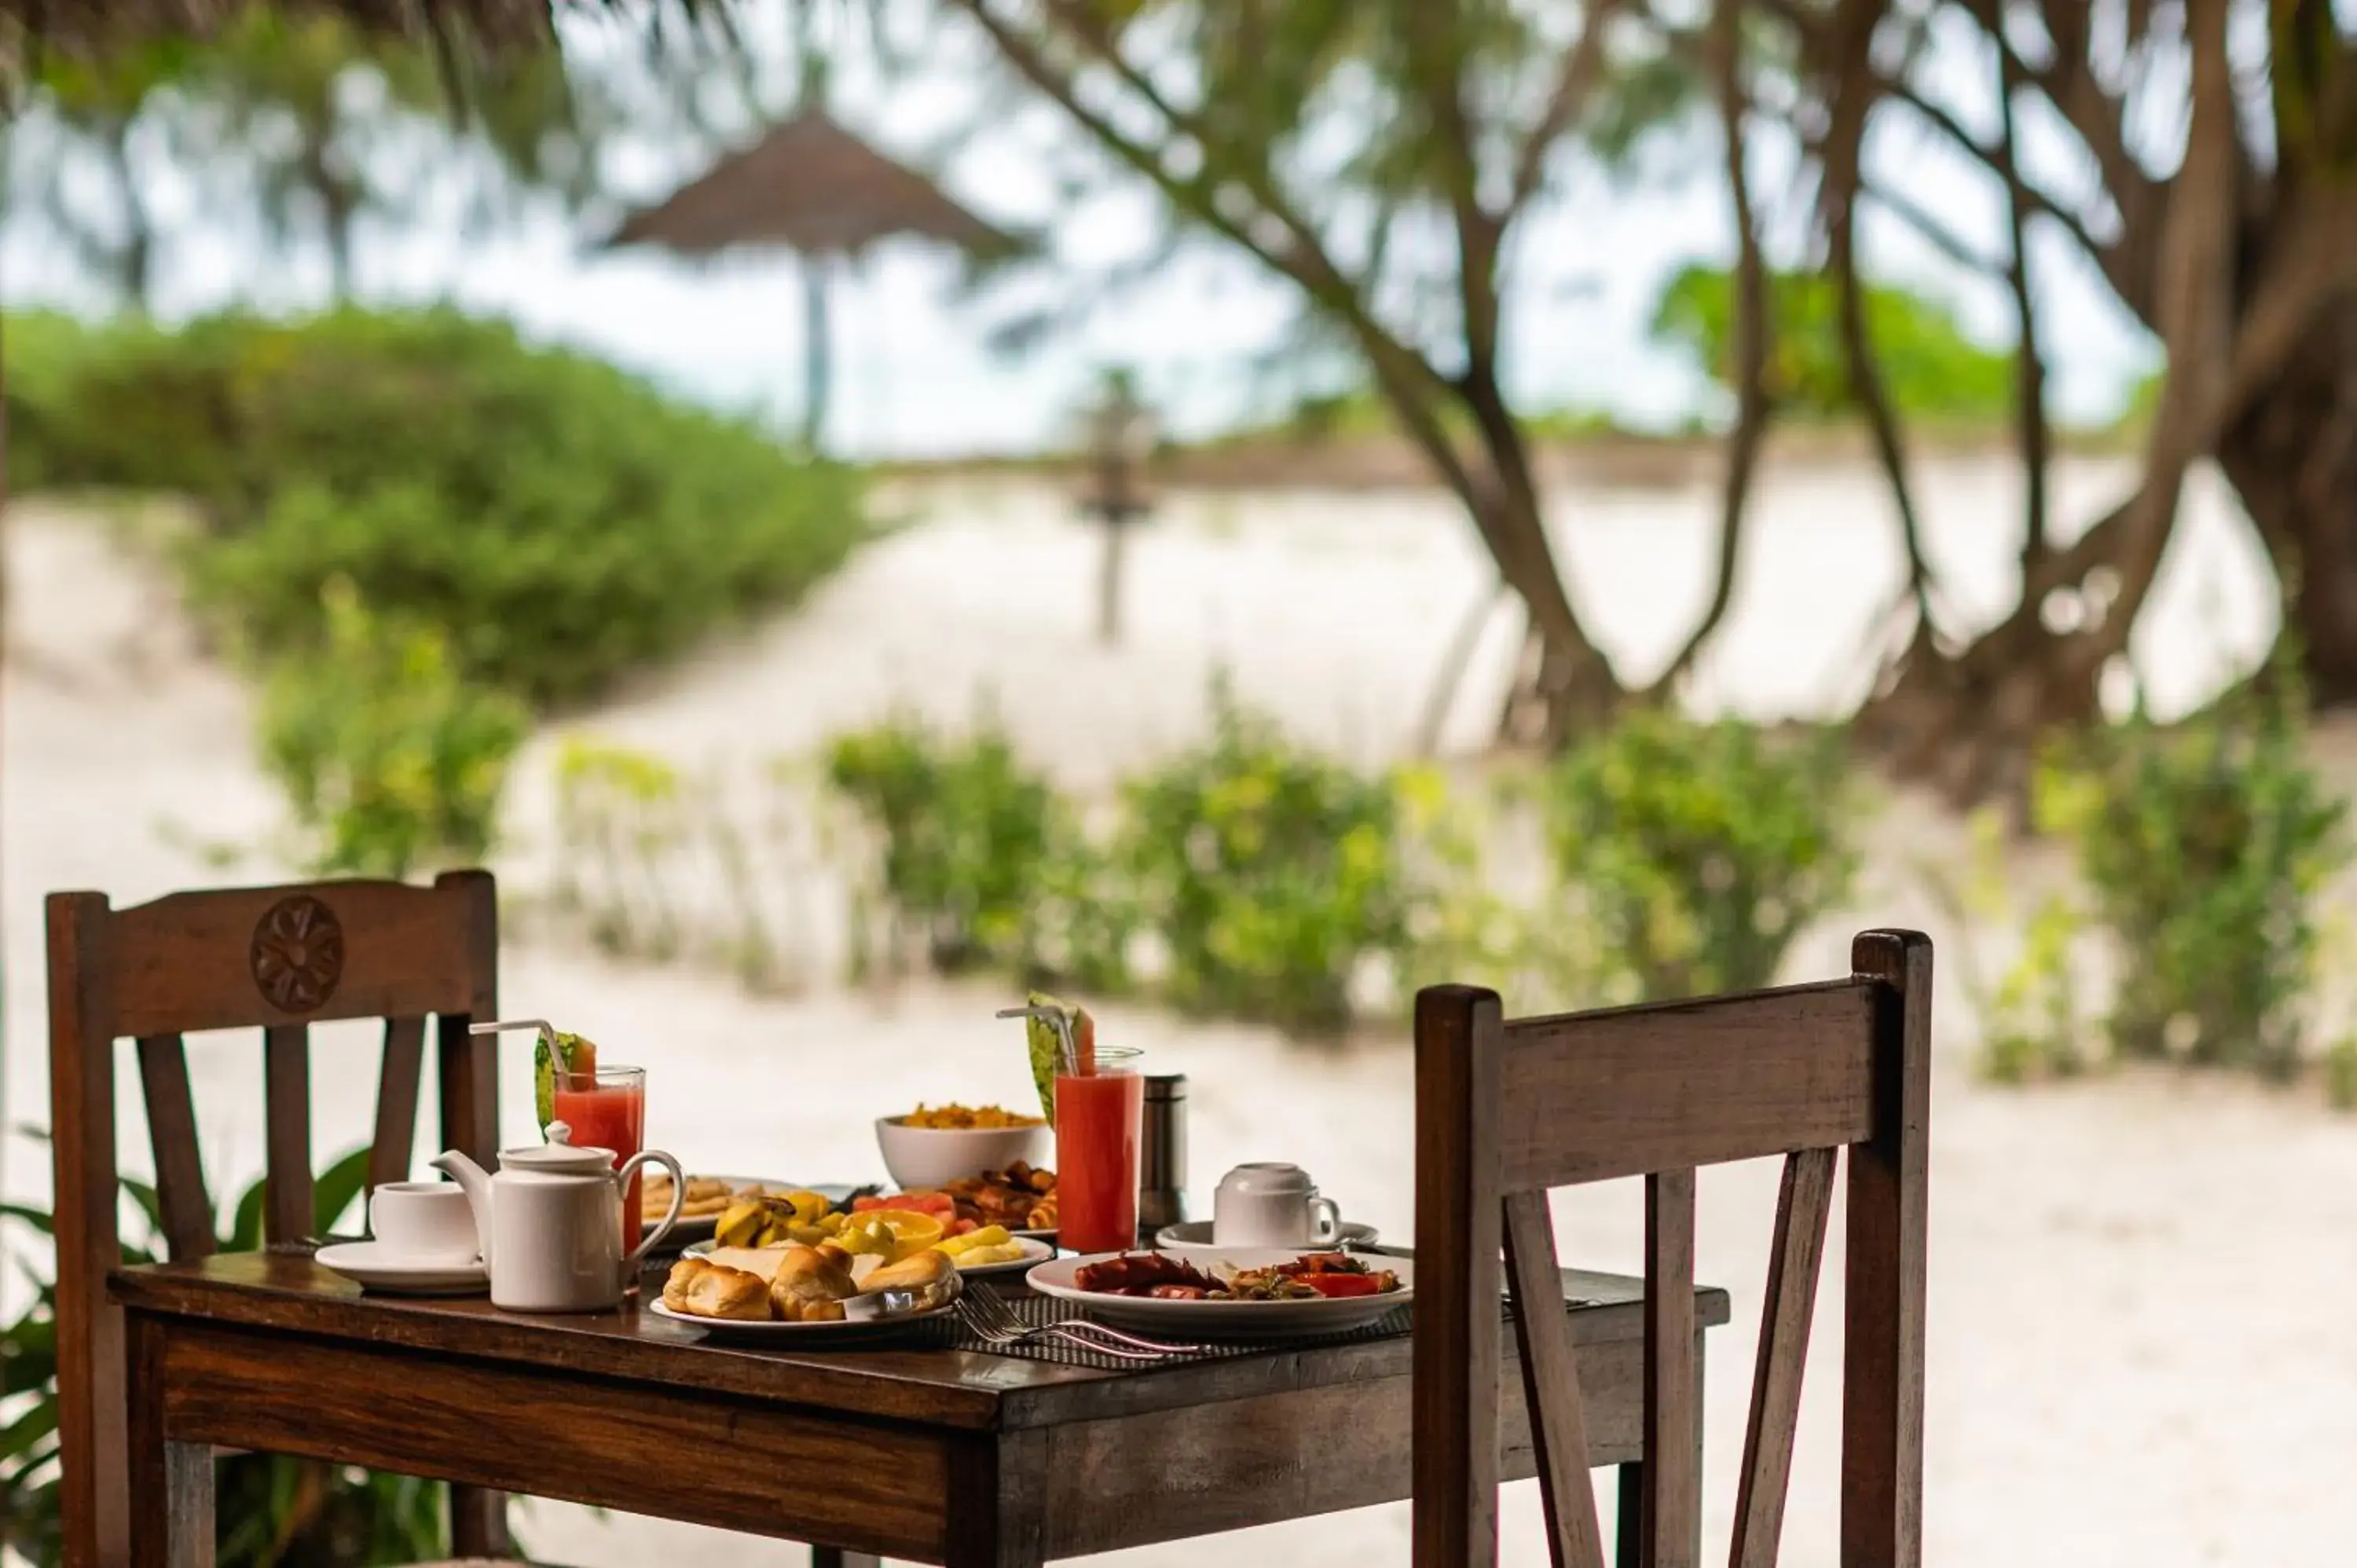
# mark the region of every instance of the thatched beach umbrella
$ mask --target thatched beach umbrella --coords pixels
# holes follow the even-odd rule
[[[609,247],[652,245],[697,261],[741,249],[787,249],[803,258],[808,341],[805,371],[804,437],[815,446],[831,382],[826,267],[859,256],[887,239],[911,237],[944,243],[979,259],[1004,256],[1019,249],[1017,242],[963,208],[924,176],[883,156],[819,111],[806,111],[773,128],[755,145],[724,157],[704,175],[662,201],[630,216],[607,242]]]

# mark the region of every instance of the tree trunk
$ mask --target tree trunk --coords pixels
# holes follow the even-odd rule
[[[1499,739],[1503,744],[1551,752],[1562,749],[1582,732],[1607,724],[1628,693],[1605,657],[1588,638],[1570,603],[1548,542],[1534,499],[1523,505],[1501,497],[1482,514],[1480,531],[1507,585],[1521,600],[1528,616],[1525,645],[1500,718]]]
[[[1493,376],[1468,376],[1459,387],[1481,440],[1485,461],[1471,467],[1462,497],[1506,586],[1521,599],[1529,617],[1524,653],[1500,719],[1499,740],[1505,745],[1558,751],[1582,731],[1608,722],[1628,693],[1604,655],[1590,639],[1568,596],[1546,530],[1538,488],[1519,426],[1507,408]]]
[[[2339,307],[2310,335],[2283,376],[2271,383],[2220,443],[2219,464],[2252,517],[2283,585],[2286,629],[2296,636],[2311,701],[2319,706],[2357,704],[2357,301]]]

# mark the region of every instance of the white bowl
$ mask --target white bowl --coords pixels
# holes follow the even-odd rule
[[[1038,1166],[1046,1163],[1052,1131],[1045,1124],[990,1129],[941,1129],[909,1126],[899,1118],[886,1117],[876,1122],[877,1143],[887,1171],[902,1190],[938,1190],[949,1183],[1006,1169],[1018,1160]]]

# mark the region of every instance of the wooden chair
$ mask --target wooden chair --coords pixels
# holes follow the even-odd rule
[[[1921,933],[1875,929],[1856,938],[1848,979],[1679,1003],[1506,1021],[1494,992],[1451,985],[1422,991],[1415,1008],[1417,1320],[1414,1355],[1414,1562],[1416,1568],[1466,1568],[1496,1561],[1501,1262],[1519,1306],[1514,1317],[1553,1560],[1558,1568],[1603,1568],[1605,1558],[1587,1470],[1587,1444],[1550,1219],[1550,1188],[1638,1175],[1646,1176],[1644,1455],[1634,1519],[1623,1519],[1621,1560],[1651,1568],[1696,1568],[1700,1551],[1699,1416],[1693,1309],[1695,1168],[1767,1155],[1785,1156],[1737,1505],[1732,1568],[1770,1568],[1776,1562],[1815,1290],[1839,1151],[1846,1149],[1846,1279],[1840,1559],[1843,1568],[1920,1568],[1926,1259],[1926,1155],[1932,946]]]
[[[58,1290],[58,1371],[66,1562],[75,1568],[110,1568],[127,1560],[131,1498],[126,1457],[125,1362],[121,1313],[106,1300],[106,1276],[119,1260],[114,1041],[133,1037],[148,1117],[165,1240],[175,1261],[204,1256],[215,1249],[214,1212],[203,1174],[182,1035],[194,1031],[256,1027],[263,1031],[266,1160],[265,1238],[272,1248],[300,1247],[314,1230],[308,1024],[359,1016],[384,1019],[384,1050],[368,1185],[408,1176],[429,1015],[435,1017],[442,1139],[490,1164],[498,1141],[497,1087],[490,1042],[468,1036],[469,1021],[497,1016],[497,918],[494,880],[485,872],[440,875],[430,888],[375,880],[180,893],[117,911],[101,893],[54,893],[47,901]],[[511,1550],[499,1495],[452,1487],[454,1553],[492,1557]]]

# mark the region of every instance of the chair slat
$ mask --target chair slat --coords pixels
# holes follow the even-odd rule
[[[1645,1568],[1698,1568],[1700,1508],[1698,1380],[1696,1376],[1695,1294],[1695,1172],[1686,1168],[1647,1177],[1643,1444],[1646,1482],[1642,1560]]]
[[[156,1187],[167,1246],[173,1261],[188,1261],[210,1255],[217,1248],[212,1210],[203,1172],[184,1041],[178,1033],[138,1037],[136,1049],[156,1173]]]
[[[414,1152],[423,1067],[425,1018],[413,1015],[386,1018],[374,1133],[369,1165],[368,1189],[407,1178]]]
[[[1853,943],[1853,971],[1879,982],[1876,1021],[1878,1124],[1873,1140],[1851,1147],[1847,1160],[1841,1563],[1844,1568],[1920,1568],[1927,1263],[1928,1121],[1932,950],[1929,938],[1911,932],[1869,930]]]
[[[1545,1188],[1841,1144],[1863,1139],[1873,1131],[1872,985],[1854,978],[1738,995],[1508,1022],[1502,1070],[1501,1183],[1506,1191]]]
[[[1515,1303],[1524,1391],[1554,1561],[1564,1568],[1605,1568],[1603,1544],[1588,1469],[1589,1446],[1581,1392],[1546,1194],[1534,1192],[1512,1195],[1502,1201],[1506,1260]]]
[[[264,1099],[266,1128],[265,1238],[272,1247],[300,1243],[315,1230],[307,1027],[301,1025],[271,1026],[264,1030]]]
[[[1769,1271],[1730,1555],[1731,1568],[1773,1568],[1778,1559],[1806,1359],[1828,1219],[1837,1150],[1803,1151],[1788,1156],[1783,1174]]]
[[[1500,1466],[1499,1380],[1501,1332],[1499,1310],[1503,1214],[1493,1156],[1499,1102],[1500,1003],[1495,993],[1467,987],[1435,987],[1420,993],[1416,1004],[1415,1108],[1416,1152],[1415,1257],[1419,1272],[1432,1283],[1418,1296],[1412,1359],[1413,1495],[1412,1551],[1415,1568],[1458,1568],[1495,1562],[1496,1498]]]

